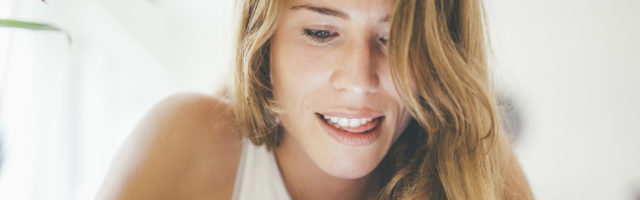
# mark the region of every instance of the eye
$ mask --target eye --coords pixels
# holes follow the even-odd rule
[[[304,29],[304,34],[312,39],[317,42],[324,43],[328,42],[328,41],[337,36],[338,36],[338,33],[334,31],[330,30],[310,29]]]
[[[379,40],[382,45],[386,47],[388,39],[388,36],[383,36],[385,37],[380,37]]]

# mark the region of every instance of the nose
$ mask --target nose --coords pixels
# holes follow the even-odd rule
[[[375,47],[370,40],[363,36],[363,39],[354,40],[347,44],[344,48],[341,61],[336,66],[331,78],[332,85],[335,89],[361,95],[376,92],[379,85],[379,77],[377,73],[377,63]]]

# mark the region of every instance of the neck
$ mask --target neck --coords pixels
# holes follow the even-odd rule
[[[362,178],[354,179],[347,179],[331,176],[318,167],[299,144],[292,138],[286,136],[283,132],[280,145],[275,150],[275,152],[280,170],[287,189],[292,199],[363,199],[367,198],[366,188],[369,175]]]

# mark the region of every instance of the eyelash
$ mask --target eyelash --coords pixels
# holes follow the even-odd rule
[[[321,43],[326,43],[330,41],[333,38],[337,37],[339,34],[336,32],[331,30],[313,29],[304,29],[303,34],[316,42]],[[377,40],[385,47],[386,47],[388,39],[388,37],[381,37]]]
[[[325,43],[329,41],[333,38],[339,35],[338,34],[338,33],[334,31],[329,30],[313,29],[304,29],[303,34],[308,37],[317,42],[321,43]]]
[[[388,41],[388,37],[381,37],[378,39],[381,44],[385,47],[386,47]]]

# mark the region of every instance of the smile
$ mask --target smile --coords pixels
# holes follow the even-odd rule
[[[322,116],[327,123],[336,127],[336,128],[351,132],[358,133],[364,133],[376,127],[378,122],[377,118],[353,118],[339,117],[325,115]],[[374,123],[373,119],[377,119]]]
[[[316,113],[318,118],[324,129],[329,135],[339,142],[345,144],[352,146],[362,146],[374,143],[380,135],[380,127],[382,124],[384,116],[358,116],[348,117],[343,115],[337,114],[336,115]]]

